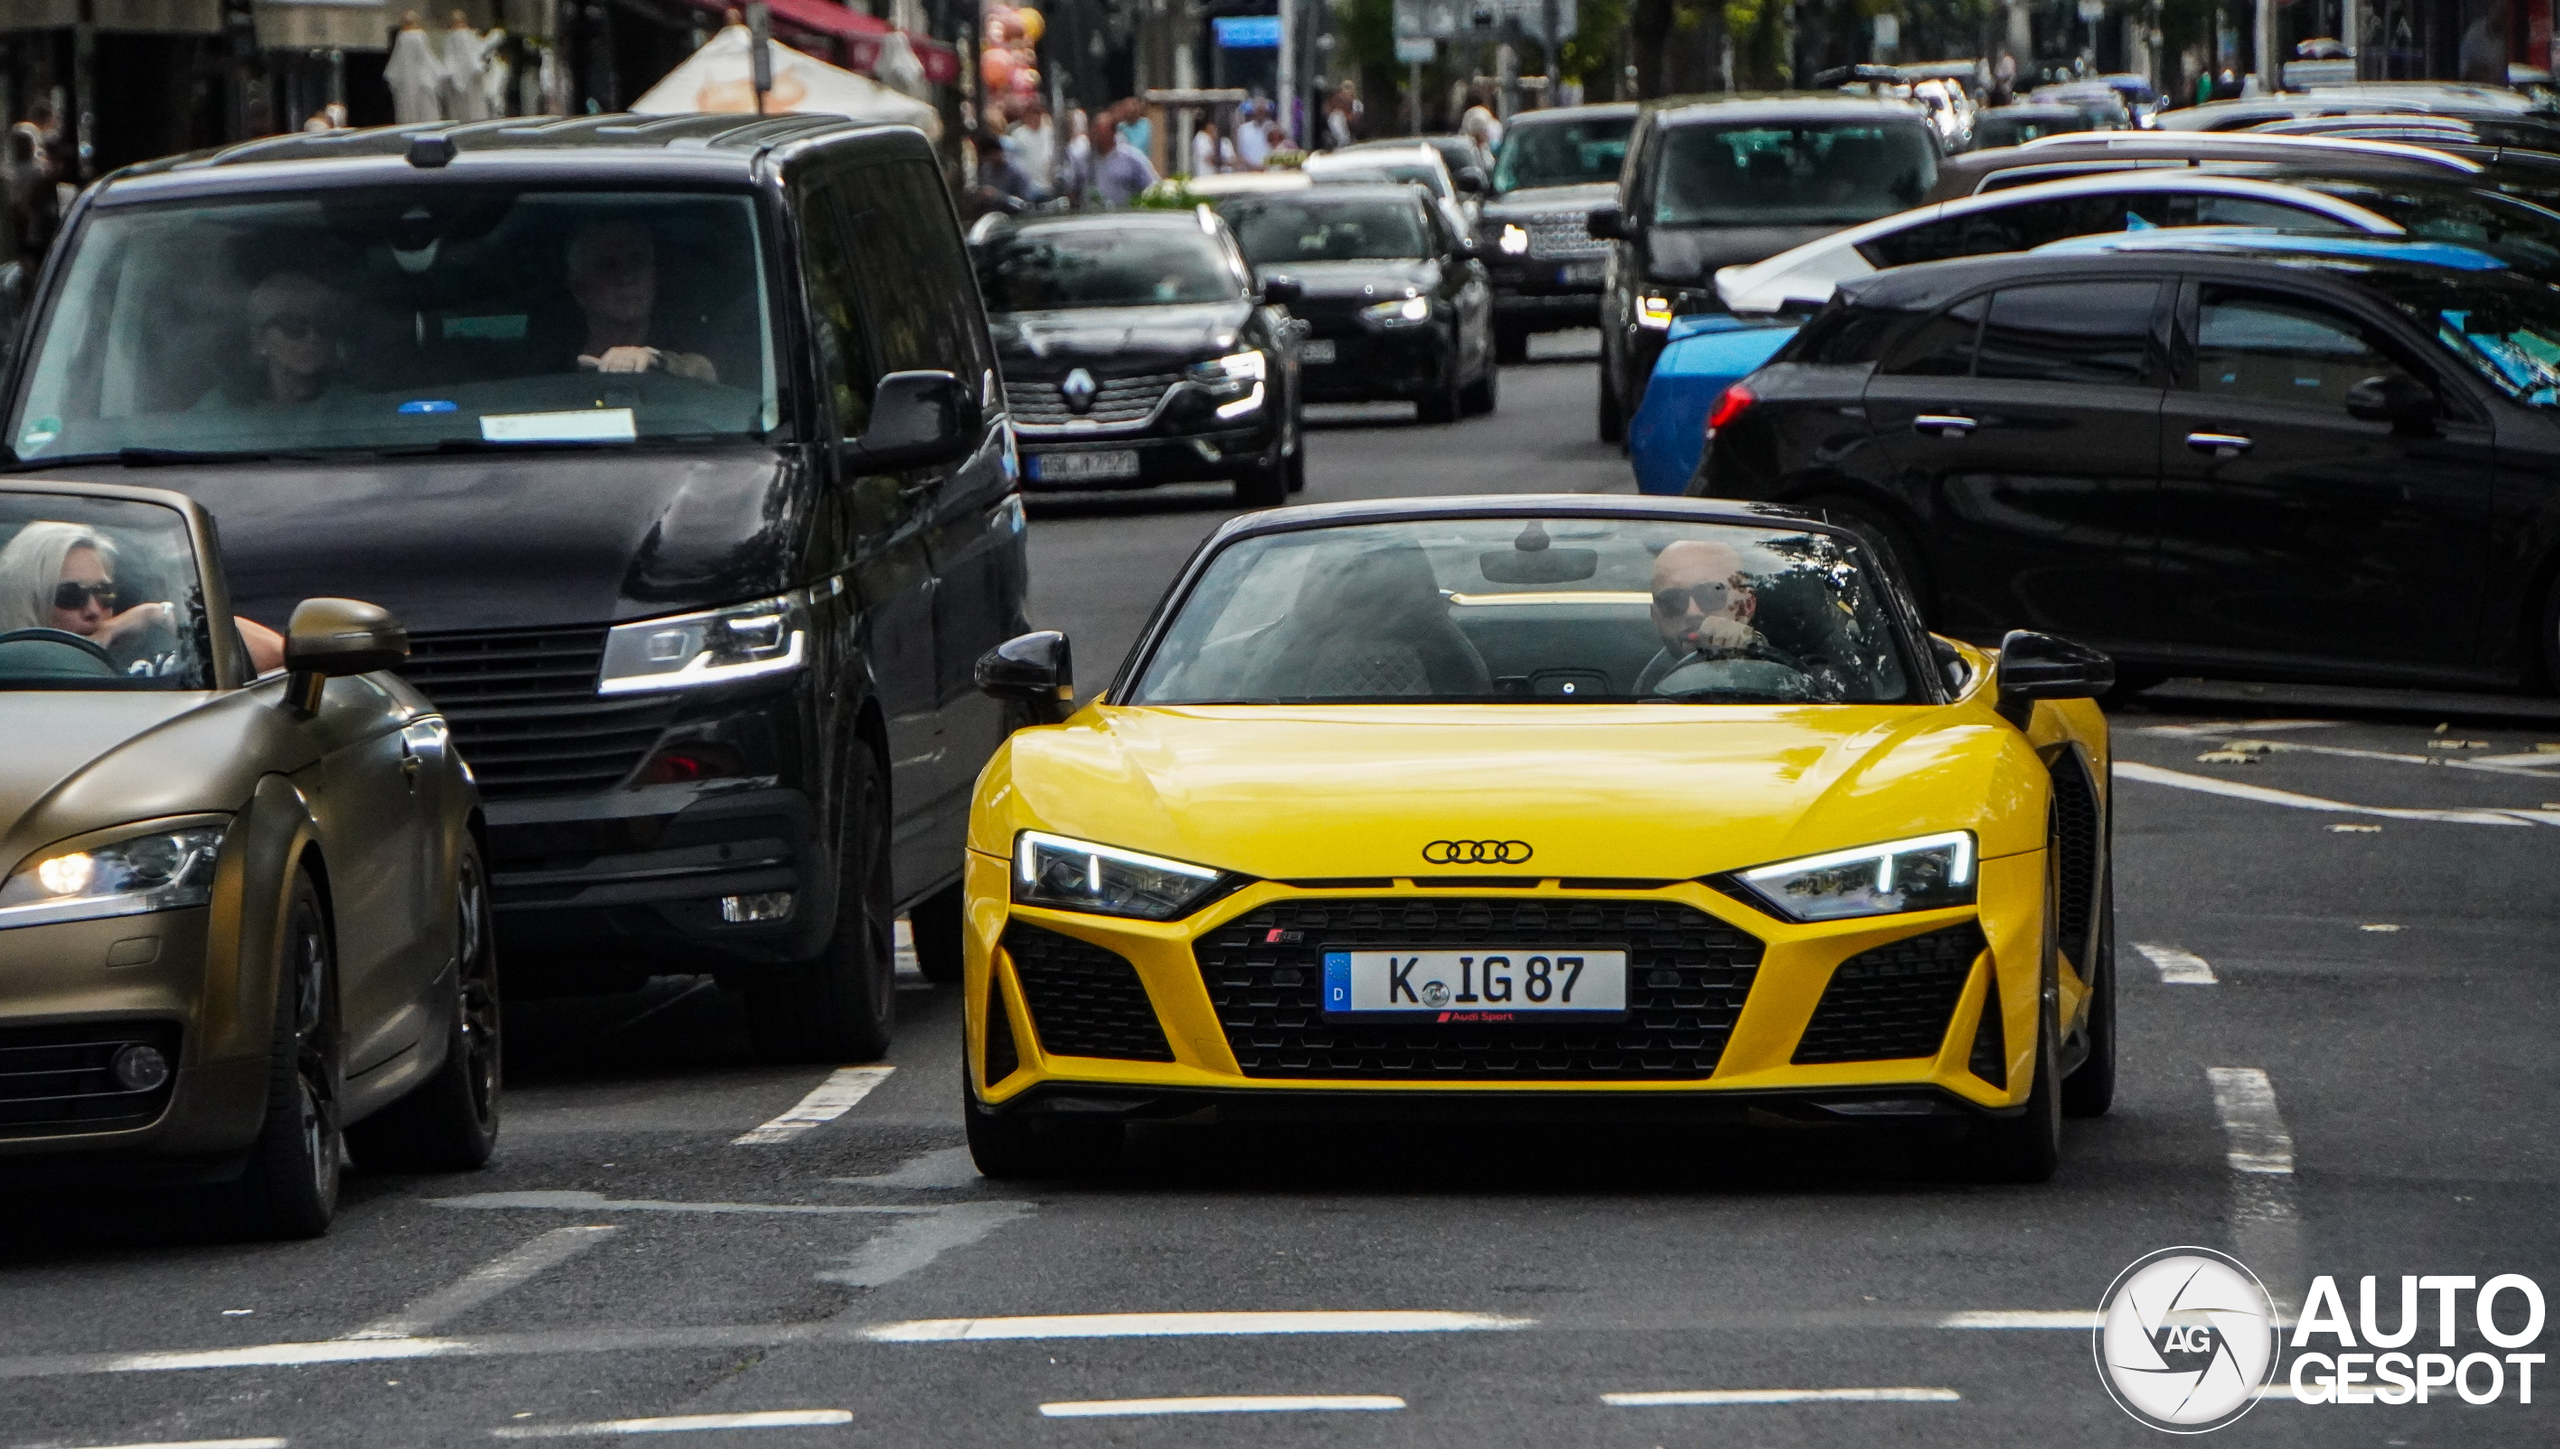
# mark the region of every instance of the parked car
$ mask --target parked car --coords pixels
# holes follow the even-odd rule
[[[1330,154],[1346,156],[1363,154],[1375,150],[1394,150],[1416,145],[1427,146],[1439,154],[1448,172],[1462,195],[1479,198],[1490,185],[1492,159],[1469,137],[1463,134],[1434,134],[1358,142]],[[1475,173],[1471,183],[1468,177],[1470,170]]]
[[[2452,149],[2456,153],[2482,160],[2480,147],[2495,153],[2515,151],[2560,156],[2560,119],[2547,116],[2457,116],[2434,113],[2385,113],[2300,117],[2264,123],[2239,134],[2248,135],[2285,135],[2398,141],[2421,146]]]
[[[212,519],[193,499],[164,490],[58,480],[0,479],[0,931],[0,1169],[208,1185],[224,1227],[256,1236],[307,1237],[326,1231],[337,1203],[342,1145],[362,1169],[464,1171],[488,1161],[500,1126],[500,1015],[481,799],[434,705],[390,671],[407,653],[402,625],[385,610],[344,599],[307,599],[292,611],[281,669],[253,677]]]
[[[1822,508],[1903,561],[1935,629],[1973,639],[2020,627],[2065,629],[2109,651],[2130,684],[2175,673],[2411,685],[2560,687],[2560,301],[2484,252],[2439,242],[2356,236],[2302,237],[2193,229],[2080,239],[2037,253],[1926,264],[1854,281],[1768,365],[1730,390],[1694,492]]]
[[[526,983],[551,991],[626,983],[653,972],[708,973],[741,992],[767,1052],[841,1062],[878,1055],[892,1030],[893,918],[911,907],[920,964],[937,976],[957,970],[958,873],[968,791],[1005,724],[970,684],[977,655],[1021,628],[1027,565],[1012,446],[975,282],[934,151],[917,131],[825,117],[704,116],[445,126],[280,137],[115,172],[85,192],[50,265],[8,382],[16,467],[49,477],[148,479],[223,515],[240,609],[275,624],[305,595],[363,595],[395,609],[414,631],[402,675],[443,711],[489,802],[488,859],[500,933]]]
[[[1295,289],[1285,283],[1258,290],[1228,228],[1205,205],[1192,211],[1149,211],[981,221],[971,232],[971,246],[1003,375],[1026,485],[1035,488],[1126,488],[1180,481],[1232,480],[1239,503],[1269,507],[1305,485],[1294,324],[1284,309]]]
[[[2161,129],[2181,131],[2242,131],[2271,121],[2306,116],[2416,112],[2456,115],[2512,116],[2535,111],[2538,105],[2529,95],[2504,87],[2438,82],[2364,82],[2315,88],[2305,92],[2222,101],[2162,113],[2157,123]]]
[[[1639,109],[1631,104],[1612,104],[1539,110],[1516,115],[1506,132],[1478,224],[1494,296],[1497,352],[1503,362],[1525,361],[1530,335],[1597,324],[1609,247],[1589,233],[1586,219],[1592,207],[1613,198]]]
[[[1677,496],[1686,492],[1697,471],[1718,403],[1730,396],[1730,386],[1763,366],[1798,331],[1799,317],[1770,315],[1692,314],[1674,319],[1640,407],[1628,428],[1628,454],[1640,494]]]
[[[1754,262],[1832,231],[1916,206],[1934,182],[1939,148],[1926,113],[1905,102],[1849,99],[1732,100],[1648,110],[1636,126],[1618,198],[1593,207],[1586,222],[1592,236],[1613,242],[1606,270],[1597,430],[1602,441],[1622,441],[1625,418],[1636,408],[1671,319],[1687,311],[1721,310],[1711,284],[1721,266]]]
[[[2096,81],[2085,81],[2039,87],[2030,92],[2026,99],[2030,104],[2057,105],[2079,110],[2089,122],[2087,129],[2105,131],[2137,129],[2136,117],[2125,94],[2112,85]]]
[[[1936,201],[2075,176],[2148,170],[2203,170],[2275,180],[2312,175],[2387,181],[2450,182],[2486,186],[2548,208],[2560,202],[2560,158],[2506,148],[2327,137],[2158,131],[2066,133],[2011,147],[1969,153],[1946,160],[1927,200]]]
[[[1429,193],[1459,235],[1474,239],[1474,196],[1459,185],[1437,150],[1417,144],[1394,146],[1365,143],[1357,147],[1309,156],[1299,169],[1312,184],[1352,184],[1399,183],[1417,186]]]
[[[1307,329],[1298,348],[1303,397],[1313,401],[1412,400],[1422,421],[1442,423],[1495,409],[1499,377],[1492,337],[1492,293],[1474,249],[1423,189],[1409,185],[1344,183],[1312,186],[1302,191],[1237,195],[1217,204],[1265,292],[1286,283],[1292,312]]]
[[[2050,135],[2089,131],[2094,128],[2086,112],[2078,107],[2053,104],[2021,103],[1981,110],[1975,114],[1967,149],[1982,149],[2018,145]]]

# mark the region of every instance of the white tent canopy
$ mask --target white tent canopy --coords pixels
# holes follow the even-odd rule
[[[775,42],[770,43],[773,83],[764,101],[767,113],[832,113],[858,120],[912,125],[938,137],[941,120],[932,106]],[[662,115],[703,112],[752,113],[757,109],[752,79],[750,31],[740,24],[723,28],[710,42],[668,74],[629,107],[633,113]]]

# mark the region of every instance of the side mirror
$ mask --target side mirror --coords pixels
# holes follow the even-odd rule
[[[1452,182],[1461,194],[1480,195],[1488,188],[1487,178],[1481,168],[1471,165],[1461,165],[1452,175]]]
[[[1065,717],[1072,707],[1074,692],[1070,646],[1066,635],[1056,631],[1036,631],[1010,639],[981,656],[975,666],[975,683],[981,692],[996,700],[1030,705],[1036,722],[1053,723]]]
[[[1608,241],[1628,239],[1629,231],[1623,208],[1614,202],[1591,208],[1587,216],[1585,229],[1593,239]]]
[[[871,408],[869,426],[860,438],[841,445],[847,467],[859,472],[882,472],[946,461],[965,449],[977,424],[977,402],[973,391],[950,371],[930,369],[888,373],[878,381]]]
[[[1272,277],[1262,282],[1259,289],[1260,300],[1266,304],[1284,306],[1301,300],[1304,294],[1303,285],[1296,280],[1285,277]]]
[[[2117,675],[2109,655],[2057,636],[2015,629],[2004,636],[1994,674],[2000,714],[2023,729],[2034,701],[2096,697],[2110,690]]]
[[[317,711],[322,684],[328,678],[392,668],[409,657],[409,641],[404,625],[389,611],[369,603],[341,598],[312,598],[299,603],[290,618],[285,643],[285,664],[292,677],[287,698],[306,713]]]
[[[2344,397],[2345,407],[2351,416],[2368,421],[2388,422],[2399,432],[2427,432],[2440,414],[2440,401],[2432,390],[2414,379],[2398,374],[2368,378],[2352,386]]]

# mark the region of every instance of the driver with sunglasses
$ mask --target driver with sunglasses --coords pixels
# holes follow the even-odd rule
[[[1721,542],[1694,539],[1672,542],[1657,555],[1652,571],[1651,620],[1664,646],[1640,675],[1634,692],[1640,696],[1652,695],[1665,677],[1691,661],[1781,657],[1751,622],[1759,603],[1736,550]]]
[[[81,524],[39,520],[25,525],[0,552],[0,635],[23,630],[48,630],[71,634],[112,651],[120,664],[131,658],[129,673],[160,674],[175,666],[174,654],[154,651],[153,642],[178,623],[176,606],[166,602],[144,602],[125,607],[114,574],[118,551],[110,537]],[[285,641],[276,631],[243,617],[234,620],[258,674],[282,667]]]

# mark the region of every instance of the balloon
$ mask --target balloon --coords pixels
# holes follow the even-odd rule
[[[1024,7],[1014,11],[1013,20],[1023,43],[1036,44],[1045,32],[1045,19],[1036,8]]]
[[[981,75],[989,90],[1002,90],[1009,86],[1015,67],[1011,53],[998,49],[983,51],[981,62]]]
[[[1028,96],[1037,94],[1040,81],[1039,71],[1035,67],[1023,66],[1015,69],[1011,78],[1013,89],[1019,94]]]
[[[1010,44],[1017,28],[1014,10],[1003,6],[991,6],[985,12],[982,25],[983,44],[992,48],[1004,47]]]

